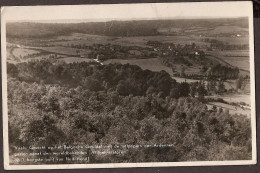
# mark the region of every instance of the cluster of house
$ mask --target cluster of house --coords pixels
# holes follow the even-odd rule
[[[191,44],[187,44],[183,46],[181,45],[176,45],[172,43],[163,43],[156,41],[148,41],[147,44],[148,45],[153,47],[153,51],[159,56],[167,56],[174,55],[179,56],[177,55],[186,56],[192,55],[197,56],[199,56],[203,54],[203,52],[199,50],[198,45],[197,47],[195,43]]]
[[[181,46],[182,45],[175,45],[172,43],[163,43],[156,41],[148,41],[146,47],[134,46],[125,46],[113,44],[94,44],[90,46],[86,46],[83,48],[90,50],[90,54],[79,54],[78,56],[82,57],[83,58],[87,57],[90,58],[95,59],[101,62],[110,59],[121,59],[142,58],[147,58],[164,57],[169,56],[167,57],[176,56],[201,56],[203,52],[199,50],[197,46],[193,43],[193,44]]]

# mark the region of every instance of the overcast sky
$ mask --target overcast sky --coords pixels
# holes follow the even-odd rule
[[[85,22],[99,21],[118,20],[127,20],[150,19],[166,19],[201,18],[221,18],[240,17],[247,16],[252,17],[252,2],[246,1],[241,1],[239,2],[216,2],[174,3],[164,3],[142,4],[133,4],[87,5],[76,5],[54,6],[9,7],[2,8],[2,16],[4,20],[11,21],[29,21],[34,20],[38,22],[75,22]]]

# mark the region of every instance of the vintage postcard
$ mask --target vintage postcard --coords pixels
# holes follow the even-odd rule
[[[256,164],[256,138],[255,87],[252,1],[236,2],[157,3],[48,6],[13,6],[1,8],[3,122],[4,148],[4,168],[10,170],[33,169],[111,168],[124,167],[198,166],[215,165],[241,165]]]

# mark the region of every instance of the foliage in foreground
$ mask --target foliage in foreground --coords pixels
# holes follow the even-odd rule
[[[135,66],[127,65],[118,65],[99,66],[89,63],[70,64],[62,66],[42,63],[25,63],[18,65],[9,65],[8,70],[9,141],[11,157],[14,151],[14,146],[52,146],[62,144],[70,145],[121,144],[173,144],[174,147],[162,148],[155,148],[129,149],[125,155],[91,155],[90,163],[115,162],[197,161],[208,160],[242,160],[251,158],[251,141],[250,120],[242,116],[231,116],[227,110],[208,110],[206,105],[197,99],[188,96],[186,91],[181,92],[184,87],[169,77],[167,73],[144,71]],[[125,84],[130,85],[126,89]]]

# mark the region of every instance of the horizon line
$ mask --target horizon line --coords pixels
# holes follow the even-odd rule
[[[142,21],[147,20],[145,21],[154,20],[201,20],[199,19],[204,20],[210,19],[214,20],[221,19],[231,19],[248,18],[248,16],[200,16],[202,17],[198,16],[194,17],[195,16],[186,16],[188,17],[183,17],[165,18],[146,18],[120,19],[111,18],[95,19],[62,19],[44,20],[33,20],[35,19],[29,20],[7,20],[6,23],[37,23],[56,24],[54,23],[59,24],[80,23],[99,23],[115,21],[123,22],[128,21]]]

